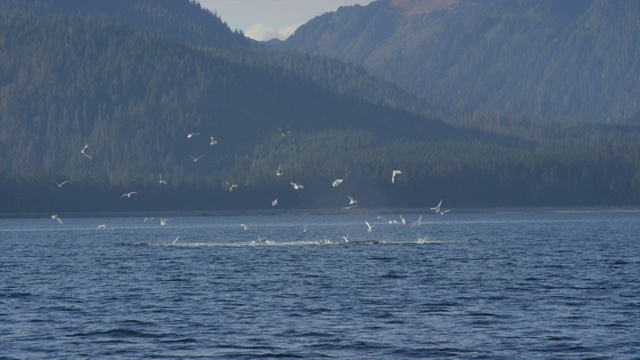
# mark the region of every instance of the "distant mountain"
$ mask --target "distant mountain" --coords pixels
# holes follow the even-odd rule
[[[540,117],[558,117],[607,121],[622,121],[640,118],[640,29],[640,2],[611,0],[378,0],[366,6],[341,7],[337,11],[316,17],[301,27],[284,42],[270,44],[271,48],[330,55],[343,60],[363,64],[373,74],[394,82],[404,89],[420,97],[432,106],[457,111],[490,110]]]
[[[230,31],[220,19],[191,2],[131,0],[108,11],[96,10],[107,2],[91,0],[66,8],[59,6],[70,1],[0,1],[0,213],[67,211],[150,211],[220,209],[271,209],[271,200],[277,196],[280,208],[342,208],[347,194],[359,198],[363,207],[399,206],[426,207],[444,196],[451,206],[636,204],[640,199],[640,127],[565,123],[487,112],[443,118],[427,117],[412,95],[369,75],[362,65],[346,63],[322,55],[265,51]],[[197,29],[208,29],[207,44],[198,42]],[[305,184],[305,191],[293,191],[290,181]],[[154,26],[148,14],[166,14]],[[393,184],[390,180],[392,169],[402,171]],[[345,179],[338,189],[330,185],[337,177]],[[139,196],[124,200],[120,195],[133,191]],[[175,27],[190,29],[181,36],[174,34]],[[137,10],[158,3],[153,12]],[[55,183],[70,180],[61,188]],[[284,175],[275,175],[280,166]]]
[[[215,14],[201,7],[197,2],[188,0],[34,0],[0,0],[0,9],[19,9],[33,11],[43,14],[61,14],[87,16],[107,16],[117,18],[139,28],[160,32],[166,36],[196,45],[238,49],[245,48],[253,46],[253,42],[241,33],[231,31],[227,25]]]

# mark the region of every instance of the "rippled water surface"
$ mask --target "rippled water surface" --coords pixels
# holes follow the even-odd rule
[[[367,213],[331,215],[300,214],[212,216],[174,216],[162,227],[159,216],[147,222],[138,217],[91,218],[62,218],[62,225],[49,218],[0,219],[0,358],[156,357],[177,358],[459,358],[463,359],[564,358],[638,359],[640,344],[640,212],[535,212],[507,213],[477,211],[442,215],[425,212],[421,224],[408,225],[418,219],[419,213],[404,213],[405,226],[398,213]],[[365,221],[374,226],[369,233]]]

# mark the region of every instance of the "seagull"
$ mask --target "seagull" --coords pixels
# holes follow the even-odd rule
[[[244,224],[240,224],[240,226],[246,231],[247,229],[248,231],[249,225]]]
[[[160,225],[163,226],[167,224],[169,220],[168,218],[160,218]]]
[[[190,157],[193,161],[193,162],[197,162],[198,161],[203,157],[205,156],[203,155],[202,155],[195,157],[191,155],[189,155]]]
[[[350,196],[347,196],[349,200],[349,205],[355,205],[357,202],[357,200]]]
[[[60,183],[59,183],[56,181],[52,179],[50,180],[55,183],[56,183],[56,184],[59,188],[61,187],[69,181],[69,180],[64,181]]]
[[[217,140],[212,136],[210,136],[210,140],[211,138],[209,145],[212,146],[216,145],[217,144]]]
[[[87,151],[88,147],[88,144],[84,144],[86,145],[81,150],[81,154],[82,154],[88,158],[88,159],[92,159],[92,156],[89,155]]]
[[[131,198],[132,194],[133,195],[138,193],[133,191],[132,192],[126,193],[122,195],[121,196],[122,199],[124,197]]]
[[[163,179],[161,174],[159,174],[159,184],[163,184],[167,185],[169,183],[164,179]]]
[[[393,170],[392,173],[392,178],[391,182],[394,183],[395,181],[395,176],[401,174],[401,171],[399,170]]]
[[[406,221],[404,217],[401,215],[399,215],[400,218],[403,225],[406,225]]]
[[[279,164],[276,172],[276,176],[282,176],[283,174],[281,170],[281,166]]]
[[[148,222],[154,218],[152,217],[145,217],[143,221],[144,223]]]
[[[410,224],[411,227],[418,226],[420,226],[422,223],[422,219],[423,215],[421,214],[418,219],[414,222]]]
[[[365,221],[365,225],[366,224],[368,228],[367,230],[370,234],[371,233],[374,226],[369,224],[368,221]]]
[[[195,136],[199,135],[201,133],[197,132],[199,133],[189,133],[187,136],[187,138],[191,139],[192,138]]]
[[[295,183],[296,182],[291,182],[289,183],[293,186],[294,190],[304,189],[303,185]]]
[[[342,236],[342,240],[343,239],[345,243],[349,242],[348,237],[348,235],[344,236]]]
[[[452,210],[450,209],[446,209],[448,210],[440,211],[440,214],[443,215],[448,212]]]
[[[174,239],[175,240],[171,243],[174,244],[178,241],[179,237],[179,235]]]
[[[234,189],[238,187],[238,185],[236,184],[230,184],[227,180],[226,184],[228,188],[229,193],[230,192],[234,190]]]
[[[440,212],[441,211],[442,199],[441,199],[437,206],[430,208],[430,210],[432,210],[436,212]]]
[[[58,223],[63,224],[62,220],[56,215],[54,214],[55,215],[51,215],[51,219],[56,220]]]
[[[105,224],[100,224],[96,229],[97,232],[99,229],[105,228],[108,226]]]
[[[291,131],[285,131],[280,128],[278,128],[279,131],[281,135],[282,136],[284,137],[289,135],[290,133],[291,135]]]
[[[309,230],[308,226],[305,225],[303,228],[303,233],[307,233]]]
[[[343,179],[337,179],[333,181],[332,186],[334,187],[338,187],[343,181]]]
[[[277,205],[278,204],[278,200],[277,198],[271,201],[271,203],[272,207]]]

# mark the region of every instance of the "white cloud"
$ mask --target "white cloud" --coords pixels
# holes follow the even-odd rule
[[[244,31],[244,35],[255,40],[259,41],[263,41],[270,40],[276,38],[282,40],[286,39],[289,36],[300,26],[298,25],[293,25],[279,29],[269,26],[262,24],[258,23],[252,25]]]

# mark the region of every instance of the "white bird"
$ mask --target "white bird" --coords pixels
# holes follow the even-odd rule
[[[296,182],[291,182],[289,183],[293,186],[294,190],[304,189],[303,185],[295,183]]]
[[[278,128],[279,131],[281,135],[282,136],[284,137],[289,135],[290,133],[291,135],[291,131],[285,131],[280,128]]]
[[[165,178],[164,180],[161,174],[159,174],[159,184],[163,184],[167,185],[169,183],[166,180]]]
[[[403,173],[399,170],[393,170],[392,173],[392,177],[391,182],[394,183],[395,181],[395,176],[400,174]]]
[[[349,200],[349,205],[355,205],[358,201],[352,197],[351,196],[347,196]]]
[[[281,167],[279,164],[276,172],[276,176],[282,176],[283,174],[281,168]]]
[[[451,211],[451,209],[447,209],[447,210],[440,211],[440,214],[443,215],[446,213],[449,213],[447,212]]]
[[[105,224],[101,224],[96,228],[96,232],[97,231],[101,229],[105,228],[108,226]]]
[[[137,192],[133,191],[132,192],[126,193],[122,195],[121,196],[122,199],[124,197],[131,198],[132,195],[137,194]]]
[[[440,212],[441,211],[442,199],[441,199],[437,206],[430,208],[430,210],[432,210],[436,212]]]
[[[368,221],[365,221],[365,225],[366,224],[368,228],[367,231],[371,233],[374,226],[369,224]]]
[[[250,225],[244,224],[240,224],[240,225],[245,231],[248,230],[249,226]]]
[[[216,145],[217,144],[217,140],[212,136],[210,136],[210,141],[209,145],[212,146]]]
[[[399,215],[400,218],[403,225],[406,225],[406,221],[404,217],[401,215]]]
[[[61,187],[69,181],[69,180],[64,181],[60,183],[59,183],[56,181],[52,179],[50,180],[55,183],[59,188]]]
[[[238,187],[238,185],[236,184],[232,184],[227,181],[226,184],[229,192],[233,191],[234,189]]]
[[[303,233],[307,233],[309,230],[308,226],[305,225],[303,228]]]
[[[277,205],[278,204],[278,200],[277,198],[271,201],[271,203],[272,207]]]
[[[148,222],[154,218],[152,217],[145,217],[143,221],[144,223]]]
[[[178,240],[179,239],[179,235],[173,240],[172,244],[175,244]]]
[[[88,144],[84,144],[86,145],[81,150],[81,154],[82,154],[88,158],[88,159],[92,159],[92,155],[91,157],[87,151],[88,147]]]
[[[63,224],[62,220],[56,215],[54,214],[55,215],[51,215],[51,219],[56,220],[58,223]]]
[[[332,186],[334,187],[338,187],[343,181],[343,179],[337,179],[333,181]]]
[[[191,139],[192,138],[195,136],[199,135],[201,133],[197,132],[199,133],[189,133],[187,136],[187,138]]]
[[[342,236],[342,240],[343,239],[345,243],[349,242],[348,237],[348,235],[344,236]]]
[[[198,161],[205,156],[203,155],[202,155],[195,157],[191,155],[189,155],[190,157],[193,161],[193,162],[197,162]]]
[[[160,225],[163,226],[167,224],[169,220],[169,218],[160,218]]]
[[[421,214],[418,219],[414,222],[410,224],[411,227],[418,226],[420,226],[422,223],[422,219],[423,215]]]

